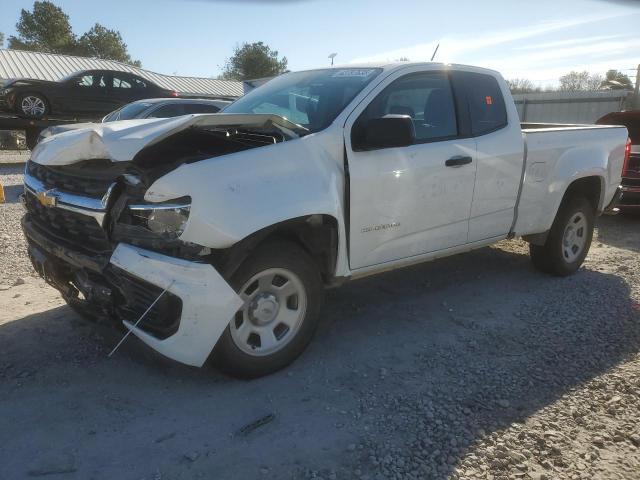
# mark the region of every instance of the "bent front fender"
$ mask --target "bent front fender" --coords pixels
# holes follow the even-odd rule
[[[201,367],[206,360],[230,321],[243,302],[231,287],[211,265],[178,259],[125,244],[119,243],[110,260],[112,264],[139,278],[165,289],[182,299],[182,311],[178,330],[175,334],[163,340],[157,338],[134,326],[138,319],[123,320],[124,326],[149,346],[163,355],[184,364]]]

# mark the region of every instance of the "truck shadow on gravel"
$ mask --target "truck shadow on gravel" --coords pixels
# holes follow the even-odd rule
[[[0,325],[0,413],[6,421],[0,432],[0,478],[20,478],[34,472],[66,471],[68,478],[186,478],[257,478],[449,478],[481,438],[542,410],[568,392],[603,374],[640,349],[640,312],[630,296],[629,284],[621,277],[584,269],[573,277],[557,279],[534,272],[522,247],[500,246],[358,281],[328,292],[322,323],[311,346],[291,367],[269,377],[249,382],[233,380],[211,369],[192,369],[165,360],[131,337],[113,359],[105,356],[121,336],[112,330],[82,323],[66,306]]]

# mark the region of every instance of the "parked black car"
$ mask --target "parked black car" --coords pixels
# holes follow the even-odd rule
[[[178,97],[178,92],[164,89],[146,79],[127,72],[104,70],[87,70],[74,73],[58,81],[50,81],[30,79],[14,79],[6,82],[0,91],[0,108],[30,118],[41,118],[47,115],[58,115],[85,118],[103,115],[135,100],[158,97]]]

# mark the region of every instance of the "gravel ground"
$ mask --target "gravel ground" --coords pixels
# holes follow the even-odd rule
[[[6,204],[0,204],[0,256],[1,260],[0,277],[0,285],[10,284],[18,277],[30,277],[37,278],[29,262],[25,261],[26,257],[25,243],[21,233],[20,220],[24,210],[18,199],[18,195],[23,192],[22,179],[22,173],[25,165],[4,165],[0,163],[0,184],[4,189]]]
[[[116,332],[84,323],[61,302],[56,292],[31,274],[19,228],[20,205],[14,202],[20,181],[20,168],[1,167],[0,181],[9,193],[9,203],[0,206],[1,271],[0,286],[0,416],[0,478],[40,477],[90,479],[189,479],[194,478],[455,479],[639,479],[640,471],[640,218],[604,217],[599,220],[597,235],[584,268],[572,277],[560,279],[539,274],[530,265],[525,242],[517,241],[362,280],[329,292],[321,326],[311,346],[293,366],[269,377],[249,382],[232,380],[209,368],[192,369],[167,361],[131,338],[112,359],[105,356],[120,338]]]
[[[0,165],[5,164],[12,164],[25,162],[30,156],[30,151],[26,150],[0,150]]]

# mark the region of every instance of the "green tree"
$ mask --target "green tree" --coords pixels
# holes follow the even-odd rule
[[[633,84],[629,76],[615,69],[612,69],[606,72],[605,79],[602,83],[602,87],[614,90],[625,89],[633,89]]]
[[[229,80],[237,80],[239,81],[274,76],[278,75],[287,71],[287,64],[288,62],[286,57],[278,58],[278,51],[273,50],[262,42],[250,43],[246,43],[235,47],[233,56],[226,61],[221,78]]]
[[[134,61],[128,53],[126,44],[123,40],[121,35],[118,31],[106,28],[97,22],[90,30],[79,38],[77,45],[78,51],[83,55],[98,58],[119,61],[137,66],[141,66],[140,61]]]
[[[61,8],[48,1],[34,1],[33,11],[22,10],[16,28],[18,36],[9,36],[8,45],[11,49],[63,54],[90,56],[110,60],[114,60],[139,66],[141,62],[132,60],[127,51],[127,47],[118,31],[109,29],[97,23],[87,32],[79,38],[73,33],[68,16]]]
[[[76,45],[76,38],[72,31],[68,15],[60,8],[48,1],[35,1],[32,12],[24,9],[21,10],[20,19],[16,25],[18,36],[10,36],[8,40],[9,48],[22,50],[39,51],[50,53],[60,53],[69,54],[74,53]]]
[[[4,46],[4,35],[1,31],[0,33],[0,48],[3,48]]]

